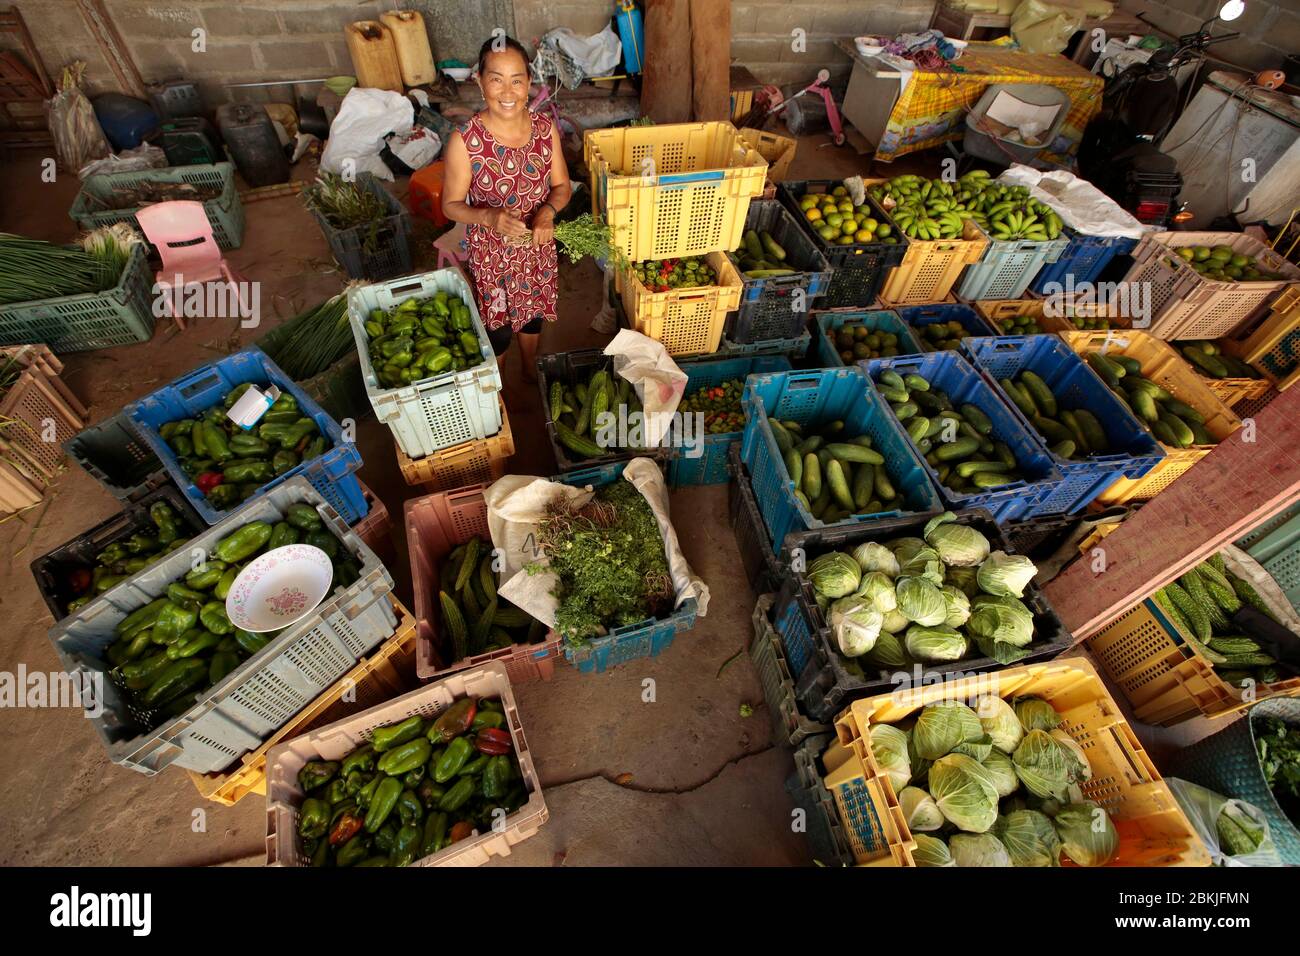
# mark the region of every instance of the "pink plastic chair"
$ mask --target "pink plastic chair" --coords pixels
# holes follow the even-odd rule
[[[212,228],[200,201],[167,201],[144,207],[136,213],[136,218],[148,241],[158,250],[163,265],[154,278],[158,287],[168,292],[174,322],[181,330],[186,327],[182,317],[180,300],[186,287],[220,281],[229,283],[242,310],[244,305],[237,274],[229,266],[214,238]]]

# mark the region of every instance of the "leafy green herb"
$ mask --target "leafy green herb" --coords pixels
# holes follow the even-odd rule
[[[1252,728],[1255,734],[1261,767],[1267,783],[1279,800],[1285,797],[1300,801],[1300,727],[1290,725],[1279,718],[1260,717],[1253,719]]]
[[[600,488],[590,502],[575,510],[568,502],[553,503],[539,525],[538,543],[549,559],[549,567],[535,563],[527,566],[528,573],[554,572],[559,579],[553,593],[558,599],[556,628],[571,645],[580,645],[612,628],[661,617],[672,610],[674,593],[658,523],[643,495],[630,483],[619,480]]]
[[[608,226],[587,212],[573,219],[557,223],[555,227],[555,239],[560,244],[571,263],[576,263],[586,256],[598,259],[621,261],[621,253],[612,246],[612,231]]]

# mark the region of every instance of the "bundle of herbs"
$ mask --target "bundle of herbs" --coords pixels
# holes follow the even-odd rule
[[[79,245],[64,246],[0,232],[0,304],[20,303],[102,291],[116,287],[134,246],[142,241],[130,226],[121,223],[97,229],[83,237]]]
[[[667,615],[674,605],[674,590],[661,535],[654,513],[642,494],[630,483],[620,480],[600,488],[586,505],[576,509],[568,501],[552,503],[539,525],[537,543],[549,559],[549,565],[529,564],[528,573],[554,572],[558,580],[552,594],[557,598],[556,629],[571,645],[580,645],[609,629]]]
[[[1254,716],[1252,727],[1257,744],[1259,760],[1266,782],[1283,811],[1292,822],[1300,827],[1300,728],[1280,718],[1268,716]]]
[[[381,197],[361,183],[345,179],[338,174],[322,173],[314,184],[303,191],[303,199],[308,208],[316,212],[336,229],[349,229],[361,226],[378,226],[379,222],[390,214],[388,207]]]
[[[612,232],[609,226],[587,213],[584,213],[572,219],[556,223],[554,236],[571,263],[575,263],[588,256],[598,260],[621,262],[622,258],[619,252],[612,244]]]

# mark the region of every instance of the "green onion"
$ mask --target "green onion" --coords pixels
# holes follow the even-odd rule
[[[0,232],[0,304],[20,303],[102,291],[115,287],[130,256],[132,247],[142,240],[129,226],[120,223],[94,231],[83,238],[80,245],[64,246]]]
[[[260,346],[283,371],[296,381],[304,381],[324,371],[355,348],[355,343],[347,315],[346,296],[339,294],[289,319],[275,330],[283,335],[274,346]]]

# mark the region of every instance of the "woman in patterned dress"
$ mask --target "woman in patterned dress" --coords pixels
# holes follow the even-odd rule
[[[467,223],[469,262],[480,311],[497,356],[505,353],[513,337],[518,336],[523,377],[535,381],[536,359],[542,322],[556,320],[557,260],[553,237],[555,215],[569,202],[572,190],[561,147],[560,134],[549,117],[528,110],[529,65],[525,49],[511,37],[498,37],[485,42],[480,51],[476,77],[487,106],[451,136],[445,156],[446,170],[442,199],[444,213],[450,220]]]

